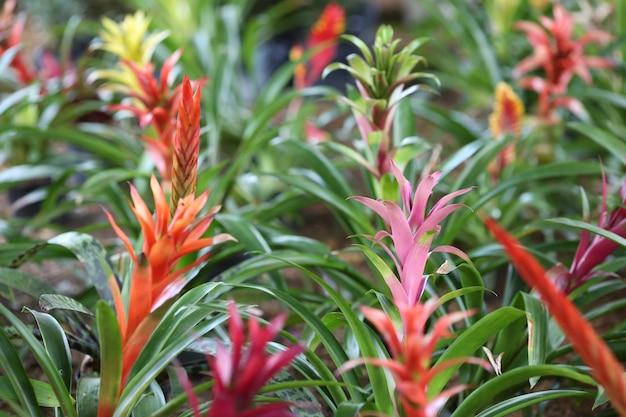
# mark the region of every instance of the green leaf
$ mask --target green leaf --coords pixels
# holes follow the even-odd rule
[[[265,386],[263,392],[275,392],[278,397],[285,401],[293,404],[302,405],[302,407],[298,407],[297,412],[297,417],[324,417],[319,402],[312,392],[307,389],[309,383],[304,386],[299,385],[300,381],[296,380],[289,371],[282,371],[273,378],[267,386]],[[278,345],[272,344],[273,348]],[[282,347],[283,351],[286,348]],[[318,382],[316,381],[308,381],[311,382]]]
[[[522,394],[504,401],[476,415],[476,417],[505,417],[509,416],[516,411],[526,408],[534,404],[560,398],[581,398],[592,397],[593,393],[586,391],[570,389],[553,389],[555,390],[542,391]]]
[[[609,402],[609,398],[608,398],[604,389],[602,386],[598,386],[598,390],[596,398],[592,407],[592,410],[594,410],[598,407],[608,402]]]
[[[96,318],[98,335],[100,342],[100,360],[101,366],[99,396],[99,410],[106,410],[112,413],[117,407],[121,387],[122,365],[122,346],[121,333],[116,314],[114,310],[104,300],[99,300],[96,304]]]
[[[45,348],[64,382],[68,392],[71,392],[72,378],[72,369],[71,354],[67,338],[62,328],[55,318],[48,314],[39,312],[26,308],[25,310],[31,313],[35,318],[37,322]]]
[[[133,409],[133,417],[150,417],[155,412],[161,408],[165,405],[165,399],[162,393],[157,393],[152,391],[143,395],[136,405]],[[153,384],[153,386],[160,391],[157,383]]]
[[[0,365],[6,374],[13,388],[13,392],[17,397],[22,405],[31,416],[35,417],[42,416],[35,393],[34,387],[31,385],[30,380],[27,375],[21,360],[12,344],[3,329],[0,328]],[[3,311],[5,306],[0,306]],[[2,397],[6,400],[9,398]]]
[[[40,308],[44,311],[48,311],[56,309],[68,310],[83,313],[92,316],[93,314],[89,309],[79,302],[72,298],[59,294],[44,294],[39,298],[39,302]]]
[[[0,190],[8,189],[10,187],[16,184],[31,181],[60,176],[63,171],[63,167],[45,165],[19,165],[7,167],[0,172]]]
[[[30,385],[33,387],[38,405],[42,407],[58,407],[59,403],[55,396],[50,384],[41,381],[30,379]],[[15,391],[9,377],[7,376],[0,376],[0,400],[11,402],[15,402],[19,401],[19,397]]]
[[[114,417],[129,416],[145,391],[161,372],[188,346],[200,335],[203,335],[225,321],[227,316],[221,314],[220,316],[208,318],[202,321],[197,325],[190,327],[185,326],[181,329],[176,329],[178,333],[182,333],[175,338],[168,340],[163,349],[159,351],[157,355],[150,357],[144,366],[139,367],[136,362],[133,368],[133,372],[130,379],[126,385],[118,402]],[[202,308],[198,306],[194,306],[199,312],[203,313],[204,317],[209,317],[215,310],[211,308]],[[161,340],[153,335],[149,340],[148,344],[154,343],[161,344]],[[145,351],[150,346],[146,345]],[[146,356],[142,351],[142,356]],[[174,310],[178,313],[179,309]]]
[[[59,402],[59,406],[63,414],[68,417],[77,417],[73,399],[67,389],[59,371],[44,348],[32,333],[30,329],[18,318],[9,311],[4,305],[0,304],[0,314],[4,315],[9,322],[20,336],[35,358],[41,369],[47,378]],[[0,352],[5,351],[0,346]],[[35,413],[34,417],[41,414]]]
[[[601,166],[597,163],[574,161],[569,161],[565,162],[559,162],[531,168],[516,174],[513,178],[499,183],[480,196],[471,206],[474,211],[478,209],[494,198],[521,185],[529,185],[536,181],[544,180],[550,178],[559,178],[574,177],[582,175],[600,175],[602,171]],[[466,227],[468,219],[475,213],[466,211],[461,211],[453,214],[449,219],[447,226],[440,237],[440,244],[449,244],[462,228]],[[453,189],[459,189],[464,187],[464,181],[474,177],[470,176],[464,179],[460,176]],[[480,169],[484,171],[484,164]],[[475,165],[472,169],[478,169]]]
[[[581,372],[578,368],[567,365],[535,365],[533,366],[525,366],[506,371],[502,375],[496,376],[484,382],[468,395],[458,406],[451,417],[463,417],[475,415],[477,411],[493,403],[494,399],[501,393],[518,387],[534,377],[545,376],[560,377],[567,378],[587,384],[596,385],[593,379],[588,375]]]
[[[11,288],[19,290],[24,293],[29,295],[35,299],[39,299],[40,296],[44,294],[49,294],[56,293],[56,289],[34,275],[12,268],[0,267],[0,283],[4,284]]]
[[[480,347],[484,345],[503,328],[523,316],[525,312],[516,308],[508,307],[504,307],[486,315],[468,328],[458,337],[452,343],[439,358],[433,366],[441,364],[448,360],[472,356]],[[433,398],[440,393],[443,388],[450,380],[461,364],[455,364],[439,372],[431,381],[428,388],[429,398]]]
[[[626,163],[626,143],[623,139],[619,139],[606,130],[592,125],[579,122],[567,123],[567,127],[588,137],[606,150],[614,155],[617,159],[623,163]]]
[[[49,240],[48,243],[58,245],[66,248],[70,250],[84,266],[93,284],[101,299],[106,301],[112,308],[113,304],[113,297],[109,285],[109,281],[110,277],[116,277],[117,282],[121,281],[116,276],[114,270],[107,257],[106,252],[99,242],[90,235],[73,232],[68,232],[59,235]]]
[[[464,263],[457,267],[456,271],[459,275],[461,279],[462,288],[472,287],[485,288],[484,282],[480,273],[472,264]],[[471,310],[471,309],[475,310],[477,314],[472,315],[470,318],[470,323],[475,323],[483,313],[484,299],[484,290],[481,291],[469,292],[464,295],[465,305],[466,303],[466,309]]]
[[[522,292],[521,294],[524,300],[525,305],[525,309],[527,313],[528,331],[528,365],[541,365],[545,363],[547,353],[548,327],[548,313],[540,299],[528,293]],[[531,390],[538,381],[540,377],[534,377],[529,380]]]
[[[85,182],[80,186],[80,193],[84,195],[93,196],[97,196],[107,187],[112,183],[118,183],[130,180],[137,177],[148,177],[145,172],[120,168],[112,169],[99,171],[89,176]]]
[[[313,181],[310,177],[305,176],[305,171],[300,171],[298,175],[276,175],[284,182],[320,199],[320,200],[329,205],[332,209],[336,209],[346,220],[349,233],[366,233],[373,234],[373,230],[371,225],[366,216],[362,215],[361,210],[355,207],[354,202],[346,200],[346,196],[340,196],[334,193],[324,184]]]
[[[79,380],[77,385],[76,400],[77,401],[76,408],[79,417],[97,417],[99,392],[100,392],[100,377],[83,375]]]
[[[614,242],[623,247],[626,247],[626,239],[614,233],[594,225],[585,222],[567,218],[561,217],[557,218],[545,219],[546,222],[553,223],[565,226],[572,228],[586,230],[590,232],[603,237]]]

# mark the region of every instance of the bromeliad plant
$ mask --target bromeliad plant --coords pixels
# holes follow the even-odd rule
[[[320,19],[293,41],[292,58],[261,86],[255,73],[259,43],[278,30],[295,11],[293,1],[279,2],[259,13],[251,0],[229,2],[149,0],[119,23],[107,18],[88,53],[88,80],[101,97],[84,106],[108,115],[105,120],[65,117],[61,129],[51,122],[63,103],[52,98],[56,92],[29,63],[28,50],[14,42],[1,50],[0,67],[10,69],[16,84],[22,73],[36,77],[19,86],[34,95],[1,91],[0,117],[34,105],[43,111],[30,131],[9,117],[1,119],[0,135],[35,133],[86,145],[84,178],[59,205],[86,211],[97,202],[95,224],[64,223],[39,231],[43,221],[0,220],[0,295],[11,302],[0,306],[4,327],[0,328],[0,415],[102,417],[294,416],[495,417],[521,412],[530,417],[555,415],[554,406],[582,409],[581,415],[625,415],[624,342],[624,188],[613,199],[608,191],[623,181],[626,146],[620,135],[626,125],[626,100],[619,89],[621,22],[577,37],[573,11],[559,4],[544,10],[519,1],[499,16],[500,1],[491,0],[483,11],[466,2],[444,1],[424,3],[425,21],[414,28],[416,41],[400,39],[391,25],[382,25],[371,45],[351,34],[353,6],[337,1],[319,7]],[[39,264],[69,266],[81,288],[70,294],[31,269]],[[316,82],[324,72],[344,71],[353,79],[344,94]],[[330,63],[342,37],[357,48],[344,64]],[[576,108],[587,107],[590,118],[574,121],[581,113],[556,111],[560,105]],[[610,43],[593,58],[583,50],[596,40]],[[422,72],[418,49],[432,58],[429,73]],[[13,170],[0,171],[0,184],[14,184]],[[19,313],[13,307],[28,303],[23,294],[40,302]],[[55,198],[47,200],[43,217],[57,210]],[[2,34],[14,15],[6,11],[0,19]],[[583,220],[572,203],[583,194]],[[550,123],[550,138],[532,119]],[[527,60],[525,34],[536,48]],[[587,223],[594,216],[590,207],[597,207],[598,225]],[[507,48],[492,39],[506,35]],[[443,81],[439,98],[431,93]]]

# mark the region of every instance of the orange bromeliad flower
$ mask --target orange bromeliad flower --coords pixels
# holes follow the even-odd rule
[[[202,237],[210,225],[219,207],[212,208],[204,214],[200,214],[208,199],[208,191],[197,197],[189,195],[180,199],[173,215],[170,218],[170,208],[160,185],[154,176],[151,179],[151,187],[154,198],[155,210],[153,215],[135,188],[131,185],[132,210],[141,226],[143,241],[142,249],[137,255],[128,236],[123,232],[109,213],[106,214],[115,232],[125,245],[134,266],[131,278],[128,305],[125,309],[120,289],[113,278],[110,283],[122,337],[123,349],[123,367],[122,384],[126,379],[133,364],[151,333],[144,328],[139,333],[137,330],[153,311],[178,294],[188,281],[185,276],[186,272],[208,259],[210,253],[204,254],[190,264],[180,268],[176,268],[181,258],[186,255],[231,239],[231,235],[223,234],[212,237]]]
[[[337,42],[340,36],[345,30],[345,10],[335,2],[331,2],[325,7],[316,23],[312,28],[307,39],[305,47],[299,45],[294,47],[291,52],[291,59],[296,60],[302,57],[304,49],[308,50],[317,49],[307,64],[301,64],[296,68],[294,76],[294,86],[299,89],[311,86],[317,81],[326,66],[331,63],[337,52]]]
[[[206,260],[211,254],[206,253],[184,267],[176,268],[183,256],[231,239],[231,235],[223,234],[212,237],[203,237],[220,207],[214,207],[201,214],[208,200],[208,191],[195,198],[199,143],[200,109],[200,92],[193,93],[192,84],[186,76],[180,88],[182,97],[179,106],[175,146],[168,152],[172,154],[168,167],[174,179],[170,204],[169,205],[162,187],[153,175],[150,183],[154,200],[155,211],[151,212],[135,188],[131,185],[132,210],[142,230],[143,246],[137,255],[130,240],[120,228],[110,214],[106,213],[114,230],[126,247],[134,267],[129,287],[128,302],[124,303],[118,283],[112,277],[110,284],[116,308],[123,346],[122,375],[122,387],[134,363],[158,322],[150,314],[168,300],[176,296],[189,281],[184,274]]]
[[[504,134],[513,134],[517,136],[521,135],[522,127],[522,119],[524,115],[524,105],[519,97],[507,83],[500,82],[496,88],[494,112],[489,116],[489,124],[494,140]],[[498,155],[496,160],[489,164],[488,169],[494,181],[496,180],[500,172],[515,159],[515,144],[511,143],[503,148]]]

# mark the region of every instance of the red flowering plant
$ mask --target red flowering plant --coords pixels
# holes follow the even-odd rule
[[[588,31],[579,38],[574,38],[575,21],[562,4],[555,4],[553,11],[554,19],[543,16],[539,18],[540,24],[528,21],[521,21],[514,24],[515,28],[524,32],[533,48],[532,55],[522,60],[514,69],[514,75],[518,77],[538,69],[544,70],[542,75],[531,75],[521,77],[518,82],[522,88],[535,91],[538,95],[538,118],[547,123],[553,123],[558,119],[554,110],[563,106],[575,114],[580,114],[583,110],[582,103],[574,97],[567,96],[568,87],[575,74],[584,80],[587,84],[591,83],[590,69],[597,68],[612,68],[615,64],[610,59],[585,55],[584,47],[590,43],[606,43],[612,40],[613,36],[608,33],[598,30]]]
[[[290,403],[284,402],[276,402],[258,406],[253,403],[254,398],[265,385],[283,368],[289,365],[297,355],[304,350],[303,346],[296,345],[271,355],[267,353],[268,343],[273,340],[284,325],[286,317],[284,313],[274,319],[263,329],[255,318],[251,318],[248,325],[248,336],[246,334],[241,316],[232,300],[228,306],[231,348],[218,342],[215,356],[207,356],[215,381],[212,390],[212,399],[208,413],[208,417],[291,417],[296,415],[289,410]],[[194,417],[201,417],[199,401],[185,374],[180,373],[193,410]]]
[[[595,269],[609,258],[621,245],[614,240],[626,237],[626,182],[623,183],[620,189],[620,205],[609,212],[607,204],[607,192],[606,179],[603,174],[602,191],[602,200],[597,227],[593,229],[596,234],[591,238],[591,232],[587,229],[581,229],[578,246],[569,269],[560,263],[552,267],[546,272],[560,291],[569,294],[595,277],[611,274],[605,271]],[[609,232],[607,235],[601,232]],[[579,226],[586,226],[584,223]]]
[[[296,61],[302,58],[305,51],[312,52],[312,54],[305,62],[297,64],[294,75],[294,88],[301,89],[312,86],[318,81],[324,70],[335,58],[337,51],[337,43],[341,35],[345,30],[346,18],[344,9],[335,2],[331,2],[324,9],[316,22],[309,32],[305,45],[297,45],[293,47],[290,53],[291,59]]]

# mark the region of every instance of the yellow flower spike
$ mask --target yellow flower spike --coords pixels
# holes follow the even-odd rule
[[[495,96],[495,103],[494,110],[489,119],[489,124],[493,137],[496,138],[503,134],[512,133],[517,135],[521,134],[521,123],[524,112],[524,105],[519,97],[508,84],[501,82],[497,86]]]
[[[106,17],[102,19],[103,30],[99,33],[103,41],[99,48],[108,51],[112,53],[121,59],[127,60],[142,65],[149,63],[155,50],[157,45],[169,35],[168,31],[162,31],[147,35],[149,26],[151,19],[145,15],[144,11],[137,11],[135,14],[126,16],[121,23],[117,23]]]
[[[513,134],[517,137],[521,135],[522,121],[525,112],[523,103],[519,97],[508,84],[501,82],[496,86],[494,110],[489,119],[489,123],[493,138],[496,139],[505,134]],[[504,168],[515,160],[515,143],[510,143],[502,149],[495,160],[490,162],[488,166],[488,170],[491,175],[492,181],[495,182]]]

